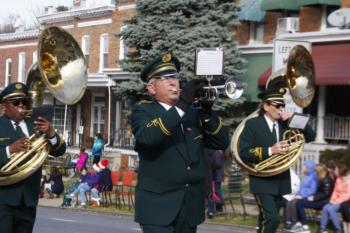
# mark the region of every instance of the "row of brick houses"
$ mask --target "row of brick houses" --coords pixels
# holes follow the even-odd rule
[[[350,51],[350,30],[346,28],[340,28],[334,27],[327,22],[327,17],[337,9],[350,7],[350,0],[236,0],[241,7],[239,17],[241,24],[236,30],[236,38],[243,56],[247,61],[246,72],[242,78],[248,85],[244,93],[246,99],[249,106],[255,106],[258,101],[256,97],[271,73],[271,69],[274,39],[282,39],[308,41],[312,43],[312,54],[315,63],[316,73],[317,95],[311,106],[307,108],[306,112],[312,114],[317,132],[317,142],[310,147],[309,151],[317,152],[333,145],[348,143],[350,139],[350,109],[345,105],[350,96],[350,74],[346,59]],[[86,0],[73,0],[73,6],[69,11],[55,12],[48,8],[45,14],[38,17],[41,29],[51,26],[59,26],[68,31],[77,41],[80,45],[88,63],[88,86],[83,98],[75,105],[65,108],[64,104],[56,100],[47,91],[45,102],[55,104],[54,124],[60,133],[64,133],[66,139],[71,146],[84,145],[91,148],[94,135],[99,132],[103,134],[110,148],[119,148],[125,154],[136,154],[132,149],[133,139],[125,118],[122,114],[123,103],[113,94],[112,88],[122,81],[131,77],[119,67],[119,61],[124,58],[127,49],[121,40],[115,34],[124,28],[123,21],[135,14],[136,0],[113,0],[95,1],[95,4],[88,4]],[[0,86],[2,88],[12,82],[19,81],[25,82],[27,73],[31,65],[36,62],[38,41],[40,34],[39,30],[32,31],[22,31],[6,34],[0,34]]]
[[[124,55],[124,45],[115,34],[121,30],[123,20],[134,14],[136,4],[132,1],[119,1],[116,7],[115,1],[92,7],[81,7],[81,2],[75,0],[73,8],[69,11],[57,12],[48,11],[43,15],[38,17],[41,28],[56,26],[61,27],[70,33],[80,45],[88,64],[88,86],[83,98],[76,105],[68,106],[66,114],[64,104],[54,99],[50,94],[46,93],[45,102],[55,104],[54,123],[59,132],[63,134],[64,115],[67,114],[66,131],[65,136],[70,145],[84,144],[89,148],[92,144],[94,135],[100,131],[110,144],[120,144],[119,137],[119,131],[126,131],[125,123],[121,113],[122,103],[111,94],[110,88],[120,80],[128,78],[127,74],[120,69],[118,62]],[[40,35],[39,30],[0,34],[0,49],[1,53],[0,60],[0,86],[3,87],[14,81],[26,82],[26,75],[31,65],[37,61],[38,39]]]
[[[30,66],[37,61],[38,41],[41,29],[52,26],[59,26],[72,35],[79,44],[86,58],[88,65],[88,81],[85,94],[78,103],[67,107],[56,99],[47,91],[45,95],[45,104],[55,104],[55,109],[53,123],[59,133],[64,135],[71,149],[83,145],[87,148],[91,148],[96,133],[102,133],[107,144],[113,147],[126,148],[121,151],[125,158],[119,163],[127,163],[123,166],[134,165],[134,159],[128,162],[127,156],[136,154],[132,149],[133,143],[132,135],[121,110],[124,103],[114,96],[111,89],[120,81],[129,78],[128,74],[120,69],[119,63],[127,51],[121,40],[116,35],[123,27],[123,21],[135,14],[135,0],[118,1],[110,0],[99,1],[73,0],[73,7],[68,11],[56,12],[53,7],[45,6],[45,13],[37,18],[40,25],[40,30],[27,31],[19,30],[14,33],[0,34],[0,84],[1,90],[10,83],[18,81],[25,83]]]

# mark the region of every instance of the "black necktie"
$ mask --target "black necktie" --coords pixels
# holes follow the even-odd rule
[[[274,122],[273,124],[272,135],[274,136],[276,143],[278,138],[277,137],[276,126],[276,122]]]
[[[20,137],[25,137],[25,135],[22,130],[22,129],[19,125],[19,123],[15,123],[15,129],[17,133]]]

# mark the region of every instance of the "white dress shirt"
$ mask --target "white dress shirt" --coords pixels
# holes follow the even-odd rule
[[[273,129],[274,120],[273,122],[269,117],[268,118],[265,114],[264,117],[267,123],[271,133],[272,133]],[[277,121],[274,122],[276,123],[275,126],[276,133],[277,143],[279,140],[279,126]],[[271,147],[269,147],[268,150],[268,154],[271,155],[272,155]]]
[[[159,101],[158,102],[168,111],[172,106]],[[178,113],[181,118],[184,116],[185,112],[183,111],[179,108],[175,106],[176,109]]]

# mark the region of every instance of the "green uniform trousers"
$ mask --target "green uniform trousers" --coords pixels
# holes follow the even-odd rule
[[[258,233],[275,233],[277,230],[280,221],[279,218],[279,211],[282,206],[282,196],[280,195],[264,194],[254,194],[259,210],[259,221],[258,226],[259,228]]]
[[[0,205],[0,226],[1,230],[0,232],[5,233],[32,233],[35,221],[36,215],[36,207],[27,207],[23,205],[19,206]]]
[[[191,226],[187,223],[186,208],[185,203],[184,201],[177,216],[173,222],[171,224],[164,226],[159,225],[155,225],[141,224],[141,228],[143,233],[196,233],[197,227],[195,226]]]

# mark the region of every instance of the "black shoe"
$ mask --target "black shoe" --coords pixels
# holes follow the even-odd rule
[[[293,227],[293,224],[291,223],[285,223],[284,228],[284,229],[289,230]]]
[[[217,203],[216,206],[216,211],[219,212],[223,212],[223,204],[221,203]]]
[[[208,212],[208,214],[207,214],[209,219],[213,218],[214,214],[212,212]]]

